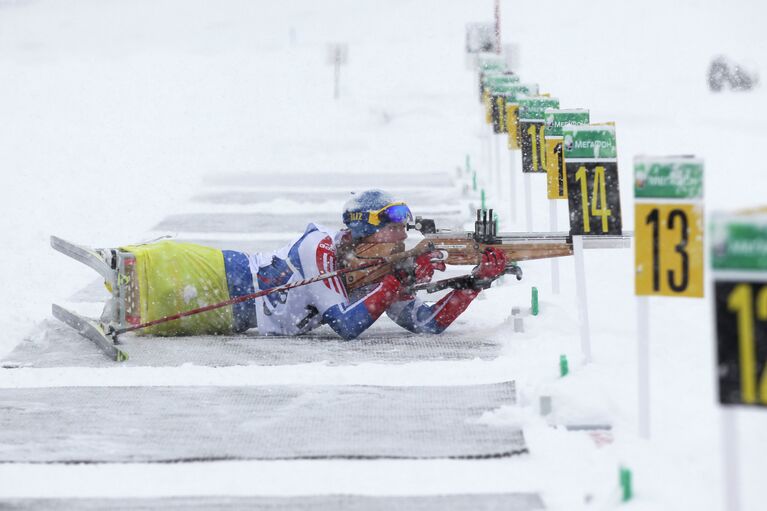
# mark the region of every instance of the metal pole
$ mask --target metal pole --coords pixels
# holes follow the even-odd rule
[[[494,10],[495,20],[495,27],[496,49],[496,53],[501,54],[501,38],[500,15],[500,0],[495,0]]]
[[[555,257],[550,259],[551,269],[551,278],[552,294],[559,294],[560,289],[559,278],[559,259]],[[551,232],[557,232],[558,228],[557,209],[557,199],[549,199],[550,206],[549,210],[550,220],[550,228]]]
[[[493,141],[492,126],[489,126],[489,131],[490,132],[486,131],[487,145],[487,164],[485,168],[485,177],[487,181],[487,185],[492,185],[493,165]]]
[[[503,194],[502,189],[503,182],[501,169],[502,163],[502,151],[503,139],[498,135],[493,135],[496,139],[496,166],[495,170],[497,175],[498,200],[500,200]]]
[[[341,52],[340,48],[335,48],[334,69],[334,99],[339,99],[340,93],[340,80]]]
[[[573,250],[575,266],[577,304],[579,313],[580,332],[582,353],[584,358],[584,363],[589,363],[591,359],[590,330],[588,311],[583,244],[583,237],[578,234],[573,237]]]
[[[723,465],[723,477],[725,481],[725,509],[728,511],[739,511],[741,508],[740,503],[739,484],[739,468],[738,451],[739,447],[736,417],[736,412],[734,409],[726,408],[721,410],[721,423]]]
[[[533,216],[531,182],[531,177],[530,173],[524,173],[524,186],[525,196],[526,218],[526,228],[527,232],[533,232]]]
[[[509,150],[509,169],[510,189],[509,187],[510,195],[509,199],[510,205],[510,221],[515,224],[517,220],[517,206],[516,183],[517,168],[516,161],[516,154],[514,150]]]
[[[637,330],[638,352],[637,364],[638,372],[638,427],[640,436],[646,439],[650,439],[650,399],[649,376],[649,301],[647,296],[637,296]]]

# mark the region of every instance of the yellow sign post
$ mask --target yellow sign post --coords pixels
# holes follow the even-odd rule
[[[704,218],[703,211],[703,161],[690,156],[670,157],[653,157],[637,156],[634,161],[635,187],[635,289],[637,297],[637,322],[638,414],[640,435],[645,438],[650,437],[650,371],[649,367],[650,335],[649,323],[650,319],[649,296],[702,297],[704,292],[703,279],[704,270],[703,249]]]

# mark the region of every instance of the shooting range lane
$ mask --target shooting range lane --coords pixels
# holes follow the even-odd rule
[[[154,231],[183,232],[213,232],[224,233],[229,232],[244,233],[264,231],[272,231],[280,229],[298,234],[302,233],[307,225],[308,212],[262,213],[192,213],[173,215],[169,216],[154,227]],[[340,205],[337,211],[315,213],[311,215],[313,222],[331,228],[340,229],[342,225],[338,211],[341,210]],[[433,212],[437,215],[431,215],[438,225],[448,228],[460,227],[461,222],[458,218],[462,211],[456,210],[446,212]],[[425,216],[432,212],[425,211]]]
[[[374,188],[383,188],[389,190],[403,189],[407,190],[416,187],[422,187],[428,189],[445,187],[449,188],[455,186],[452,177],[445,173],[405,173],[399,174],[374,172],[361,174],[315,172],[310,174],[304,173],[273,173],[266,177],[262,174],[246,173],[223,173],[207,176],[203,182],[210,186],[255,187],[259,189],[270,188],[288,187],[295,189],[298,183],[303,187],[308,187],[324,194],[324,188],[343,189],[350,191]]]
[[[161,509],[170,511],[191,509],[236,511],[241,510],[263,511],[300,510],[333,511],[386,511],[404,509],[415,511],[443,511],[447,509],[455,511],[493,510],[516,511],[530,511],[545,508],[538,494],[526,493],[504,493],[500,494],[489,494],[417,496],[398,496],[394,497],[380,496],[341,495],[284,497],[209,497],[144,499],[18,499],[0,500],[0,508],[9,511],[37,510],[42,511],[86,511],[107,509],[137,511]]]
[[[274,200],[276,191],[272,190],[252,189],[244,190],[240,187],[234,186],[229,188],[201,193],[193,197],[192,201],[212,204],[241,205],[249,205],[259,203],[266,203]],[[317,190],[287,188],[278,192],[280,200],[299,202],[303,204],[320,201],[322,203],[329,201],[340,205],[349,198],[350,194],[348,188],[338,189],[323,189],[321,197],[317,195]],[[444,187],[434,189],[428,188],[420,189],[409,189],[395,192],[397,196],[409,204],[429,203],[434,204],[449,203],[457,197],[453,188]]]
[[[0,462],[45,463],[168,462],[234,460],[363,459],[499,458],[527,452],[522,431],[513,425],[488,425],[481,420],[484,413],[516,402],[514,381],[497,384],[435,387],[335,386],[189,387],[69,387],[38,389],[0,389],[0,401],[7,412],[0,414]]]
[[[33,463],[40,467],[70,462],[131,464],[179,461],[341,459],[399,459],[406,460],[499,458],[529,452],[519,425],[482,420],[500,408],[516,404],[515,383],[496,383],[508,377],[476,378],[471,368],[465,377],[443,381],[414,376],[404,386],[345,385],[356,381],[353,373],[331,385],[316,384],[313,376],[288,378],[288,384],[260,384],[245,378],[219,386],[212,382],[190,386],[154,386],[152,376],[139,374],[125,386],[101,385],[97,378],[81,387],[0,388],[0,401],[14,414],[0,414],[0,461]],[[441,228],[461,228],[470,208],[459,187],[445,174],[417,174],[362,177],[305,176],[304,189],[287,189],[296,178],[275,176],[266,187],[255,178],[240,174],[211,177],[202,191],[179,209],[182,213],[164,218],[147,238],[172,233],[177,240],[248,252],[275,250],[303,231],[309,221],[340,227],[339,212],[350,190],[374,186],[387,187],[414,207],[414,214],[434,218]],[[342,341],[324,327],[310,335],[297,337],[260,337],[255,331],[239,336],[165,338],[124,335],[121,346],[131,357],[120,365],[142,370],[166,367],[179,371],[190,364],[218,372],[256,367],[292,367],[310,363],[323,363],[337,368],[381,364],[419,372],[431,363],[497,361],[503,347],[492,336],[461,327],[461,321],[440,336],[409,334],[385,317],[353,343]],[[390,509],[404,506],[410,509],[544,509],[543,501],[529,484],[511,488],[525,493],[503,493],[466,482],[470,495],[444,495],[384,496],[314,495],[298,497],[208,497],[198,501],[197,507],[229,509],[284,509],[309,506],[313,509]],[[90,368],[111,371],[121,369],[68,326],[51,319],[44,321],[0,363],[3,372]],[[91,316],[107,296],[98,278],[69,299]],[[189,498],[122,500],[131,509],[162,507],[188,508]],[[89,509],[103,507],[100,499],[46,499],[43,508]],[[19,499],[8,504],[19,509],[39,508],[37,501]],[[232,377],[222,373],[214,382]],[[254,189],[233,189],[250,184]]]
[[[489,360],[497,358],[502,350],[499,342],[470,332],[459,333],[448,331],[439,336],[402,333],[400,328],[390,322],[373,326],[351,344],[339,338],[326,326],[306,335],[297,337],[259,336],[255,331],[235,336],[205,336],[166,338],[126,335],[121,338],[121,349],[129,353],[130,359],[119,365],[135,367],[177,367],[186,364],[213,367],[257,365],[262,366],[294,365],[317,362],[325,362],[332,365],[355,365],[364,363],[399,364],[428,361]],[[92,343],[87,342],[75,331],[61,322],[50,319],[43,326],[38,336],[31,340],[23,341],[10,353],[0,361],[0,368],[113,367],[116,363],[109,359]]]

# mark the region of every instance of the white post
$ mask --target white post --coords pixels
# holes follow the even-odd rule
[[[496,170],[497,178],[498,200],[500,201],[503,194],[502,189],[503,184],[502,173],[501,166],[502,168],[502,149],[503,141],[502,136],[495,135],[496,143]]]
[[[335,48],[334,71],[334,99],[339,99],[340,95],[340,78],[341,56],[341,51],[340,47]]]
[[[533,216],[531,184],[531,178],[530,173],[524,173],[525,206],[526,208],[526,228],[527,232],[532,232],[533,228]]]
[[[494,10],[495,26],[495,35],[496,53],[500,54],[502,50],[501,47],[501,38],[500,15],[500,0],[495,0]]]
[[[721,425],[723,466],[725,485],[725,509],[728,511],[740,511],[739,479],[739,447],[736,416],[736,410],[725,407],[721,412]]]
[[[576,288],[576,293],[579,315],[580,331],[582,354],[584,358],[584,363],[589,363],[591,360],[590,329],[588,311],[585,271],[583,248],[583,238],[579,234],[573,237],[573,247],[575,268]]]
[[[638,379],[638,423],[639,435],[643,438],[650,439],[650,409],[649,364],[649,298],[646,296],[637,296],[637,333],[638,355],[637,359]]]
[[[509,199],[510,205],[510,220],[512,224],[517,222],[517,206],[516,183],[517,168],[516,161],[516,154],[514,150],[509,150],[509,168],[510,190],[510,195]]]
[[[488,176],[488,181],[491,185],[495,185],[495,177],[496,173],[495,170],[497,157],[496,159],[497,152],[496,147],[496,138],[493,131],[492,124],[489,128],[489,138],[491,146],[491,151],[490,156],[491,158],[490,165],[488,168],[489,175]]]
[[[487,144],[489,143],[484,135],[484,129],[481,137],[482,153],[482,161],[480,162],[480,166],[476,169],[478,176],[478,191],[483,185],[479,182],[480,180],[485,181],[482,178],[482,173],[486,167],[486,159],[488,155]],[[484,119],[483,122],[484,125]]]
[[[487,164],[485,167],[485,174],[486,184],[490,186],[490,178],[492,174],[492,137],[490,134],[486,134],[486,158]],[[490,129],[492,130],[492,126]]]
[[[554,257],[550,259],[551,269],[551,278],[552,294],[559,294],[560,289],[559,280],[559,258]],[[550,228],[551,232],[557,232],[558,228],[557,209],[557,199],[552,199],[549,201],[550,205],[549,211],[550,221]]]

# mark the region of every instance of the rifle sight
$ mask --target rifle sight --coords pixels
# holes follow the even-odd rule
[[[435,221],[432,219],[426,219],[419,216],[416,216],[414,224],[407,224],[407,230],[416,230],[425,235],[428,234],[433,234],[437,233]]]
[[[475,241],[482,243],[492,243],[497,240],[497,236],[495,219],[493,213],[493,209],[486,210],[482,209],[478,209],[475,224],[475,228],[474,237]]]

